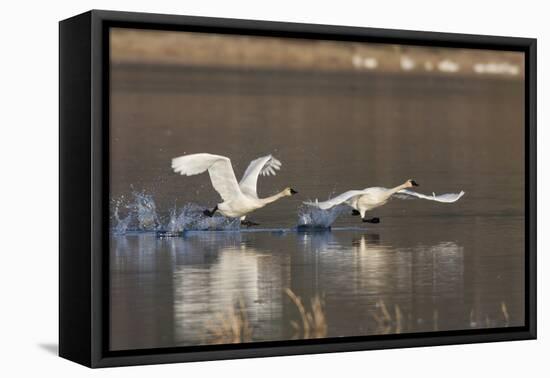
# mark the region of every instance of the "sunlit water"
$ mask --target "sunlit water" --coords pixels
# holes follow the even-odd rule
[[[242,305],[251,330],[251,341],[284,340],[301,336],[294,327],[301,322],[299,311],[284,290],[291,289],[309,309],[312,298],[323,299],[327,337],[511,326],[524,324],[524,226],[523,95],[521,82],[510,80],[396,77],[366,74],[263,72],[140,66],[117,66],[112,69],[111,150],[111,348],[116,350],[216,343],[215,331],[232,310]],[[261,224],[248,230],[237,220],[203,216],[202,211],[220,201],[206,174],[192,177],[177,176],[170,170],[170,158],[194,152],[211,152],[231,157],[238,178],[252,159],[271,152],[284,163],[277,176],[259,178],[259,196],[269,195],[291,185],[300,194],[265,207],[246,218]],[[395,185],[414,177],[423,193],[467,192],[455,205],[418,200],[394,200],[369,215],[381,218],[381,224],[364,224],[344,206],[325,212],[304,208],[301,201],[324,199],[350,189]],[[316,225],[317,232],[296,232],[304,225]]]

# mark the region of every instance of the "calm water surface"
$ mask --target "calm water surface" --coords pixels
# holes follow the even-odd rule
[[[181,178],[170,171],[170,158],[187,153],[210,152],[231,157],[238,178],[252,159],[271,152],[284,163],[276,177],[262,177],[259,181],[259,196],[270,195],[290,185],[300,193],[253,213],[249,218],[261,224],[260,229],[243,232],[187,232],[184,237],[160,239],[153,233],[133,233],[111,236],[111,348],[115,350],[214,343],[211,331],[232,308],[242,302],[255,341],[288,339],[297,336],[291,322],[300,322],[299,312],[284,290],[290,288],[308,307],[312,298],[323,298],[328,337],[524,325],[524,231],[523,82],[508,80],[376,76],[371,74],[231,71],[136,65],[112,67],[111,160],[111,197],[131,201],[132,191],[147,191],[154,199],[160,227],[167,223],[169,210],[193,203],[211,207],[220,200],[205,175]],[[414,177],[422,193],[466,191],[466,195],[456,204],[395,200],[370,214],[381,218],[379,225],[364,225],[346,212],[336,221],[330,233],[293,233],[301,201],[372,186],[393,186]]]

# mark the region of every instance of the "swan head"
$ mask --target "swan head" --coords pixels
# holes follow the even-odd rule
[[[412,179],[408,179],[406,183],[408,187],[416,187],[420,185],[414,180]]]
[[[285,188],[283,192],[285,196],[291,196],[297,194],[298,192],[292,188],[288,187],[286,188]]]

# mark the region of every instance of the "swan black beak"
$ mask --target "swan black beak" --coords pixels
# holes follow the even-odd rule
[[[299,192],[291,188],[290,191],[291,194],[294,195],[298,193]]]
[[[411,180],[411,184],[416,187],[420,186],[419,185],[418,183],[415,182],[417,181]]]

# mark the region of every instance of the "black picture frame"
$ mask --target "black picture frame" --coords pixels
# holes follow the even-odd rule
[[[60,208],[59,243],[59,356],[90,367],[100,367],[288,355],[485,342],[536,339],[536,63],[536,39],[478,35],[457,34],[289,23],[93,10],[59,22],[59,128]],[[525,273],[525,327],[468,330],[376,336],[366,336],[221,345],[116,351],[108,351],[109,309],[108,238],[109,212],[109,70],[108,29],[113,26],[146,29],[190,31],[352,41],[358,41],[414,45],[519,51],[525,53],[525,182],[526,186]]]

